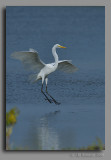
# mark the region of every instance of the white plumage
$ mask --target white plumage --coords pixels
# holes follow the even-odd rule
[[[52,49],[52,53],[54,57],[55,61],[54,63],[46,64],[39,58],[37,51],[36,51],[33,49],[29,49],[29,51],[25,51],[15,52],[11,55],[12,58],[20,60],[23,64],[25,68],[25,69],[35,71],[38,73],[32,75],[29,77],[30,81],[34,83],[35,82],[36,82],[40,79],[42,79],[42,86],[41,90],[42,92],[44,80],[46,81],[46,93],[47,91],[48,75],[58,69],[59,70],[60,70],[64,72],[71,73],[76,71],[77,69],[71,62],[71,60],[65,60],[59,61],[58,56],[56,52],[56,48],[67,48],[65,47],[64,47],[58,44],[54,45]]]

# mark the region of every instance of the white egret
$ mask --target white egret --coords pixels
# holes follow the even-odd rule
[[[29,49],[29,51],[25,51],[15,52],[11,54],[12,58],[17,59],[23,62],[25,69],[36,71],[36,74],[31,75],[30,77],[30,81],[34,83],[35,82],[36,82],[40,79],[42,79],[42,84],[41,91],[49,102],[52,103],[52,101],[56,104],[61,104],[59,103],[48,93],[47,88],[48,79],[48,75],[58,69],[59,70],[69,73],[75,72],[77,69],[71,62],[71,60],[65,60],[59,61],[58,54],[57,56],[56,49],[59,48],[67,48],[65,47],[64,47],[58,44],[55,44],[52,49],[52,53],[54,57],[55,61],[54,63],[46,64],[42,61],[40,59],[38,55],[37,51],[36,51],[33,49]],[[46,92],[50,97],[51,98],[50,100],[46,94],[45,94],[43,90],[43,85],[45,79],[46,85]]]

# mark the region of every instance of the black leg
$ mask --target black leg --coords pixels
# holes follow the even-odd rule
[[[47,85],[46,88],[46,92],[52,99],[54,103],[58,105],[62,103],[57,102],[50,94],[49,94],[47,90]]]
[[[48,100],[51,104],[52,102],[46,95],[43,91],[43,85],[42,83],[41,92],[43,93],[46,98],[46,100]]]

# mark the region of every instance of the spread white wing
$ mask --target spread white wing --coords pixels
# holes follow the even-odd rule
[[[37,51],[36,51],[33,49],[29,49],[29,51],[27,51],[15,52],[11,54],[11,57],[15,59],[20,60],[23,64],[26,70],[27,68],[27,70],[40,71],[45,65],[45,63],[41,61],[38,55]]]
[[[78,68],[74,66],[71,62],[71,60],[61,60],[63,61],[59,61],[58,64],[58,68],[57,69],[67,73],[72,73],[78,70]],[[53,65],[56,63],[52,63]]]

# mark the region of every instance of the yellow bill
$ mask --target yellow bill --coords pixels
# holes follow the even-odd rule
[[[57,45],[61,48],[66,48],[66,47],[59,45]]]

